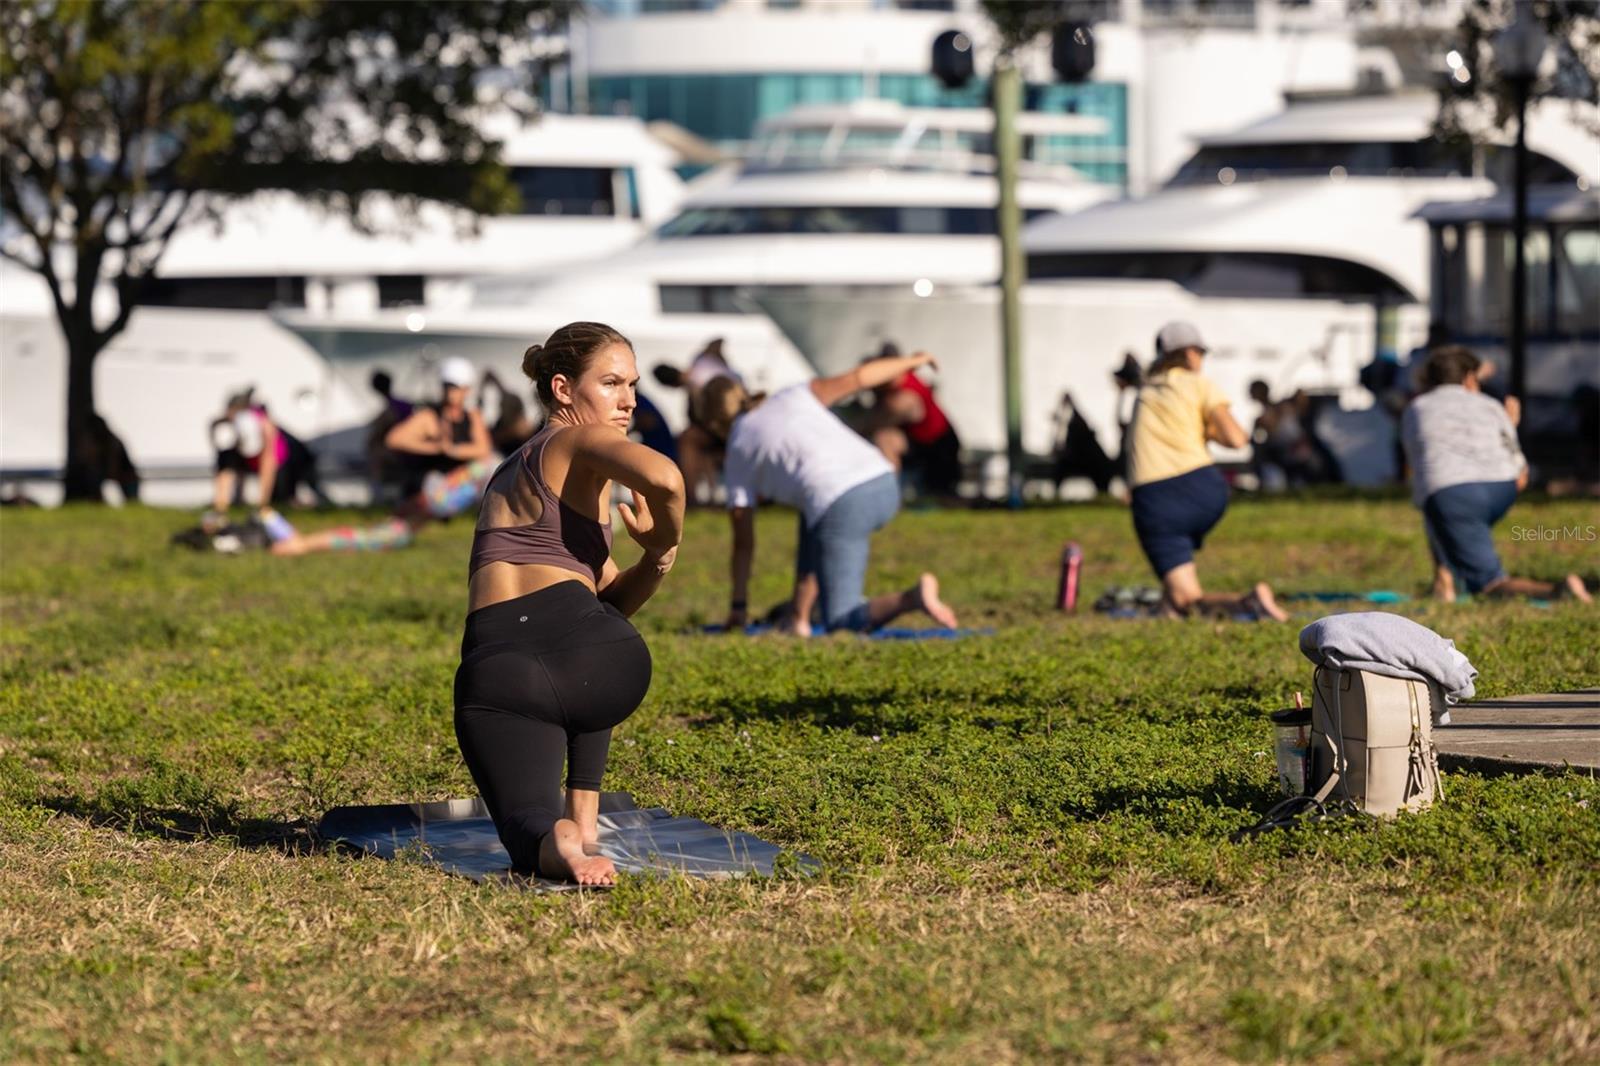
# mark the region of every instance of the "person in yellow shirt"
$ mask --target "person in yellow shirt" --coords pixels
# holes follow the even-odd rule
[[[1245,446],[1248,435],[1235,419],[1221,390],[1200,372],[1207,348],[1191,323],[1176,321],[1165,324],[1156,337],[1157,358],[1144,385],[1140,388],[1129,435],[1131,500],[1135,534],[1163,586],[1163,616],[1181,618],[1196,610],[1231,615],[1242,612],[1286,622],[1269,585],[1261,581],[1247,594],[1206,594],[1201,587],[1193,555],[1227,509],[1229,490],[1226,481],[1214,464],[1207,445],[1213,441],[1233,449]]]

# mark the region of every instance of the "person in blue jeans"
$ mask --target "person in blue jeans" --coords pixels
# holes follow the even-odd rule
[[[1423,514],[1425,529],[1435,565],[1434,596],[1453,603],[1460,585],[1469,593],[1546,599],[1567,596],[1588,604],[1593,599],[1577,574],[1568,574],[1560,583],[1508,576],[1495,549],[1491,529],[1507,513],[1527,483],[1528,471],[1515,430],[1521,407],[1514,396],[1503,404],[1485,395],[1482,386],[1487,366],[1465,346],[1445,346],[1432,350],[1420,370],[1422,393],[1406,408],[1401,420],[1401,438],[1412,477],[1413,500]]]
[[[727,621],[729,629],[742,628],[748,619],[748,584],[755,552],[754,509],[762,498],[794,506],[801,514],[791,626],[796,635],[810,635],[812,610],[819,605],[826,630],[875,630],[903,613],[919,610],[944,627],[957,626],[956,614],[941,600],[938,579],[927,571],[906,591],[868,598],[864,591],[871,535],[890,521],[900,508],[900,490],[894,469],[879,450],[848,427],[828,409],[856,392],[876,388],[934,360],[927,353],[871,360],[846,373],[783,389],[769,397],[750,395],[736,379],[719,377],[706,386],[702,409],[709,432],[726,442],[724,477],[733,529],[732,590]]]

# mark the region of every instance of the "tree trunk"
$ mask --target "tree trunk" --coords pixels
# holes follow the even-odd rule
[[[63,472],[64,501],[104,502],[103,486],[108,474],[108,451],[100,428],[105,425],[96,412],[94,392],[94,364],[103,344],[95,335],[92,321],[62,322],[67,352],[67,369],[66,456]],[[88,308],[80,308],[74,316],[87,320],[93,312]]]

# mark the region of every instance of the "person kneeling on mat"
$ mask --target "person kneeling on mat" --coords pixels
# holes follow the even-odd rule
[[[638,377],[633,347],[622,335],[602,324],[578,322],[563,327],[524,354],[523,366],[549,416],[546,425],[493,472],[480,510],[469,562],[469,608],[454,689],[455,727],[461,751],[517,872],[593,885],[614,884],[615,865],[597,852],[599,797],[612,729],[636,710],[650,685],[652,656],[628,619],[653,595],[674,563],[685,511],[684,481],[676,465],[660,453],[627,439]],[[632,490],[634,505],[618,507],[626,529],[644,552],[638,564],[620,571],[611,558],[610,496],[613,480]],[[560,784],[566,763],[566,798]]]
[[[1266,582],[1257,583],[1247,595],[1203,593],[1193,555],[1227,509],[1229,490],[1225,478],[1214,464],[1207,445],[1211,440],[1229,448],[1243,448],[1249,436],[1234,418],[1220,389],[1200,372],[1206,348],[1196,327],[1186,322],[1170,322],[1159,331],[1156,342],[1157,357],[1146,383],[1140,388],[1129,435],[1131,504],[1135,533],[1162,586],[1162,609],[1166,617],[1183,617],[1194,611],[1231,615],[1242,612],[1279,621],[1288,620]]]
[[[819,602],[826,630],[875,630],[901,614],[919,609],[946,628],[958,625],[955,613],[940,600],[938,580],[927,572],[908,590],[869,599],[863,594],[871,534],[888,523],[901,505],[897,477],[887,458],[827,409],[857,392],[878,387],[934,360],[924,352],[912,356],[875,359],[843,374],[785,388],[769,398],[752,396],[735,380],[721,377],[707,385],[704,406],[708,428],[727,444],[724,480],[733,528],[732,570],[733,586],[727,626],[741,629],[748,620],[748,583],[755,550],[754,507],[763,496],[801,511],[791,627],[797,635],[809,635],[812,610]]]
[[[1480,384],[1486,368],[1480,359],[1464,346],[1449,346],[1433,349],[1421,371],[1423,392],[1407,407],[1402,417],[1401,438],[1412,474],[1414,504],[1423,512],[1424,526],[1435,564],[1434,596],[1449,603],[1455,601],[1458,580],[1469,593],[1546,599],[1567,596],[1586,603],[1593,600],[1578,574],[1569,574],[1559,583],[1508,576],[1494,548],[1491,529],[1511,508],[1519,491],[1527,485],[1528,471],[1514,427],[1521,407],[1513,396],[1504,405],[1484,394]]]

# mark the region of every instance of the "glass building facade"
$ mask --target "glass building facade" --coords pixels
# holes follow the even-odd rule
[[[757,122],[801,105],[846,103],[866,96],[868,78],[860,73],[766,73],[758,74],[650,74],[589,77],[588,86],[589,108],[596,114],[634,114],[648,121],[667,120],[709,141],[725,145],[751,139]],[[1127,88],[1120,82],[1028,85],[1025,105],[1030,110],[1091,116],[1106,120],[1106,132],[1091,136],[1057,136],[1035,147],[1035,158],[1073,165],[1091,179],[1127,189]],[[876,96],[916,107],[983,107],[988,101],[988,80],[977,78],[961,89],[949,90],[928,74],[880,74],[875,77]]]

